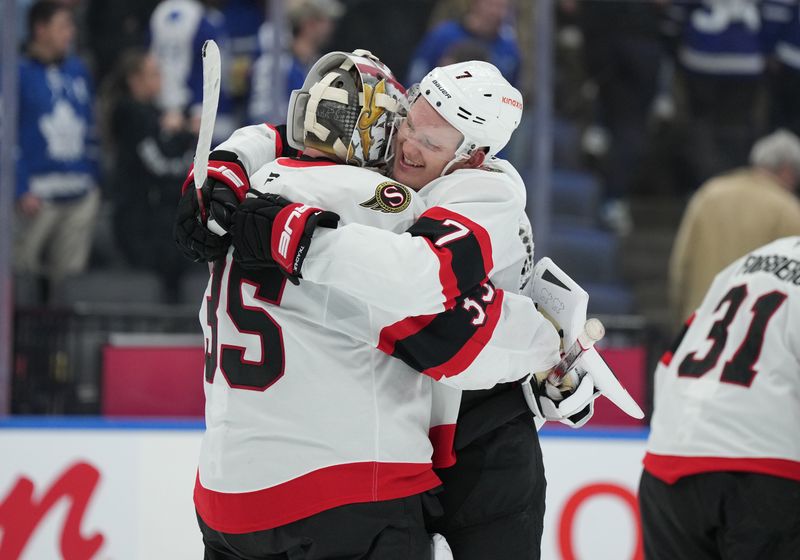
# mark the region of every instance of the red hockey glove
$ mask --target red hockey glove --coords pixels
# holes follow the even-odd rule
[[[314,230],[318,227],[336,228],[339,218],[338,214],[299,203],[293,203],[278,195],[272,194],[260,194],[254,197],[252,192],[233,214],[232,241],[235,249],[234,258],[243,268],[261,268],[269,266],[276,266],[295,284],[299,283],[302,264],[308,252]]]

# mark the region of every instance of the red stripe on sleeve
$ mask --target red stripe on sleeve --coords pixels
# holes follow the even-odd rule
[[[456,428],[456,424],[443,424],[445,425],[434,426],[429,429],[429,438],[433,447],[433,454],[432,458],[433,468],[446,468],[452,466],[456,461],[456,456],[454,448],[454,443]]]
[[[422,372],[436,380],[457,375],[469,367],[482,350],[489,342],[499,321],[502,310],[504,295],[503,290],[496,290],[495,299],[486,307],[486,321],[451,359],[438,366],[428,369]]]
[[[281,157],[283,154],[284,145],[283,147],[283,140],[279,132],[276,127],[268,123],[264,123],[267,127],[273,131],[275,135],[275,158]]]
[[[445,248],[437,248],[430,239],[423,238],[431,250],[436,256],[440,262],[439,278],[442,289],[442,293],[445,299],[444,305],[446,310],[451,309],[455,304],[455,300],[460,296],[457,279],[452,267],[452,255],[450,251]]]
[[[390,356],[394,353],[396,341],[406,338],[417,333],[426,327],[437,315],[430,315],[409,317],[384,328],[380,331],[378,349]]]

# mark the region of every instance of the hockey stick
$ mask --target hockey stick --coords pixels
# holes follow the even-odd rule
[[[599,319],[591,318],[585,322],[582,332],[580,332],[576,340],[567,351],[560,361],[547,376],[547,381],[558,388],[564,377],[573,366],[580,356],[594,346],[595,343],[602,339],[605,334],[605,327]]]
[[[214,40],[206,40],[202,49],[203,87],[201,118],[197,145],[194,160],[194,181],[202,220],[205,224],[207,220],[206,210],[204,206],[201,190],[207,178],[209,157],[219,99],[221,76],[221,61],[219,48]]]
[[[586,330],[586,309],[588,302],[588,294],[550,259],[545,256],[534,268],[532,279],[532,296],[540,312],[550,316],[572,337],[576,338]],[[609,400],[629,416],[639,419],[645,417],[643,412],[593,346],[584,340],[583,349],[580,353],[581,369],[589,372],[596,387]],[[562,371],[569,371],[568,367],[558,364]],[[551,383],[547,383],[551,388],[556,389]],[[589,340],[593,333],[589,332]]]

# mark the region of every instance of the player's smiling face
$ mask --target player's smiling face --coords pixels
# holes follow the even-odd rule
[[[412,106],[407,117],[397,130],[392,176],[397,181],[417,190],[439,177],[447,164],[454,156],[455,152],[462,140],[462,135],[440,115],[424,98],[420,97]]]

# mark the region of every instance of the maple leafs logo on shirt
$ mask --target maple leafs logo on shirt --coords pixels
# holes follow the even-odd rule
[[[82,158],[85,152],[84,140],[87,127],[85,119],[78,115],[70,103],[64,100],[60,100],[55,103],[52,113],[41,116],[39,123],[40,130],[47,143],[48,155],[53,159],[65,161],[73,161]]]

